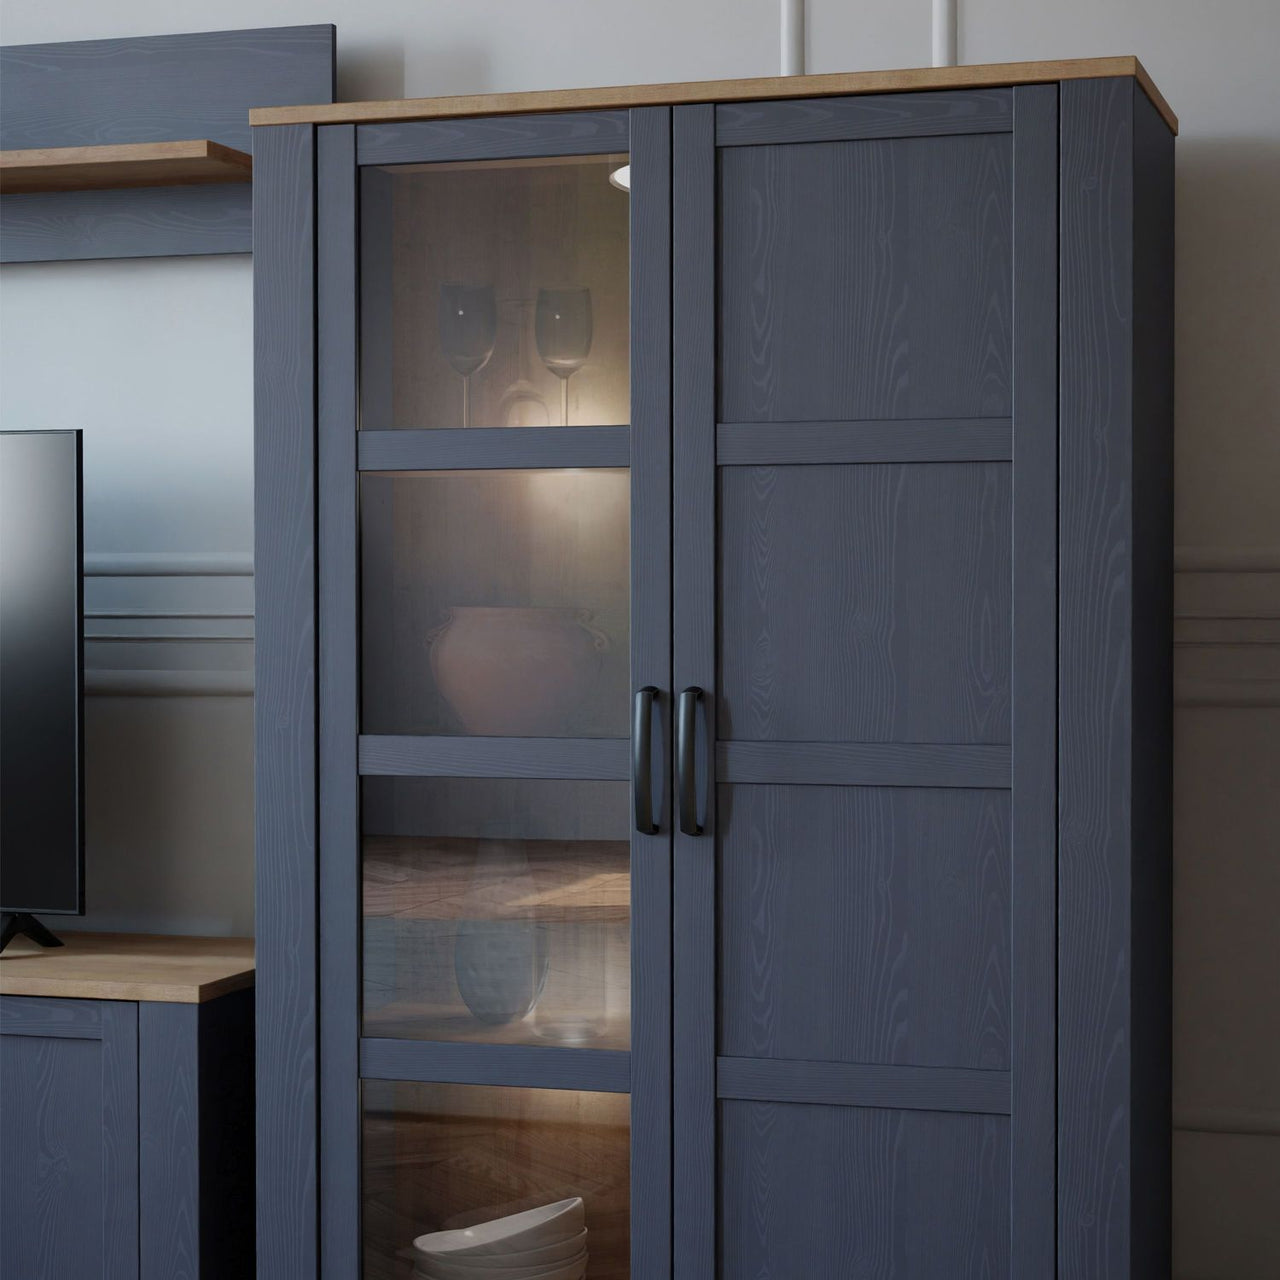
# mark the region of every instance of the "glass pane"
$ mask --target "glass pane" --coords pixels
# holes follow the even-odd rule
[[[370,777],[363,782],[364,1034],[368,1036],[626,1049],[629,1044],[629,899],[628,786],[621,782]]]
[[[365,1280],[410,1280],[414,1273],[414,1241],[425,1234],[465,1227],[581,1197],[581,1228],[576,1205],[565,1206],[553,1227],[545,1228],[542,1249],[580,1257],[582,1247],[587,1253],[585,1273],[587,1280],[626,1280],[629,1275],[629,1096],[621,1094],[371,1081],[362,1082],[363,1242]]]
[[[626,737],[629,670],[629,473],[624,469],[550,469],[435,473],[365,473],[362,479],[362,612],[363,732],[440,735]]]
[[[365,168],[362,179],[362,427],[413,428],[624,424],[629,418],[629,196],[611,178],[627,163],[626,155],[598,156]]]

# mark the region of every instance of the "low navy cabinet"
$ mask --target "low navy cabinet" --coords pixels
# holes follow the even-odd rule
[[[64,948],[43,952],[19,940],[0,959],[0,1125],[4,1156],[0,1169],[0,1275],[6,1280],[59,1280],[70,1276],[109,1280],[189,1280],[252,1275],[254,1248],[252,948],[240,941],[71,934]],[[61,990],[105,993],[108,999],[12,992]]]
[[[265,1280],[400,1280],[453,1273],[438,1234],[554,1209],[567,1238],[539,1239],[565,1280],[1159,1280],[1169,1276],[1172,207],[1175,120],[1135,59],[279,109],[254,114],[259,1275]]]

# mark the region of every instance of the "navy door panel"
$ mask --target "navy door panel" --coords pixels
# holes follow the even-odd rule
[[[137,1004],[127,1002],[7,997],[0,1001],[0,1126],[4,1136],[4,1157],[0,1171],[0,1275],[18,1280],[56,1280],[68,1276],[137,1280],[139,1268]]]
[[[677,109],[674,136],[675,244],[674,683],[704,690],[697,773],[705,833],[675,836],[675,1274],[677,1278],[1049,1276],[1042,1242],[1013,1225],[1014,1186],[1029,1183],[1052,1206],[1053,1146],[1033,1140],[1053,1125],[1053,1029],[1033,1013],[1038,1001],[1053,1007],[1053,840],[1027,816],[1013,778],[1054,759],[1056,723],[1033,689],[1052,661],[1054,502],[1024,498],[1053,491],[1056,432],[1053,379],[1032,379],[1033,361],[1056,347],[1054,290],[1028,295],[1020,279],[1054,244],[1031,245],[1015,211],[1014,191],[1030,181],[1051,183],[1057,89],[1041,91],[956,95]]]

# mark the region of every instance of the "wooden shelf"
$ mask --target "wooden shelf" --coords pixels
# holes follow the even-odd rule
[[[24,938],[15,939],[0,957],[0,994],[90,999],[200,1003],[254,984],[254,943],[252,938],[209,938],[176,936],[84,933],[63,933],[64,947],[44,949]]]
[[[252,156],[212,141],[202,140],[0,151],[0,192],[11,194],[121,188],[157,187],[251,182],[252,178]]]
[[[525,919],[546,923],[627,923],[630,913],[629,846],[626,841],[567,841],[537,840],[504,842],[524,852],[528,865],[523,885],[515,890],[500,874],[477,879],[477,844],[476,840],[366,835],[363,840],[364,916],[430,920]]]

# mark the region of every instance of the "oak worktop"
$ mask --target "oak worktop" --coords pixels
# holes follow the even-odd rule
[[[1136,56],[1128,56],[952,66],[878,71],[487,94],[396,100],[265,107],[250,111],[250,123],[255,126],[290,124],[355,124],[577,110],[611,110],[645,106],[899,92],[938,89],[977,88],[1108,77],[1133,76],[1174,133],[1178,132],[1178,119]]]
[[[63,934],[64,947],[43,948],[25,938],[16,938],[0,956],[0,995],[59,997],[177,1003],[201,1003],[254,984],[254,939],[71,932]]]

